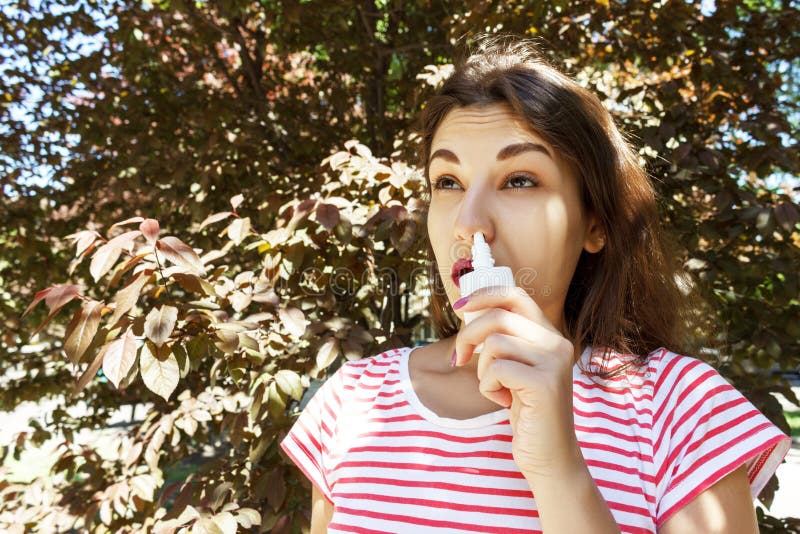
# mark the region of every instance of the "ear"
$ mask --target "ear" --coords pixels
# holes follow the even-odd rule
[[[588,253],[596,253],[601,251],[605,245],[606,236],[604,230],[599,222],[597,217],[593,214],[589,214],[587,227],[583,247]]]

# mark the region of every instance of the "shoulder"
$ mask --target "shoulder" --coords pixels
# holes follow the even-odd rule
[[[695,357],[679,354],[664,348],[660,348],[649,355],[648,366],[653,378],[653,393],[655,402],[664,401],[671,399],[678,401],[699,396],[705,398],[724,392],[731,392],[736,389],[713,367],[708,363]]]
[[[357,388],[361,388],[378,385],[390,380],[398,378],[401,359],[408,352],[409,347],[390,349],[359,360],[345,361],[336,373],[336,379],[344,389],[351,390]]]

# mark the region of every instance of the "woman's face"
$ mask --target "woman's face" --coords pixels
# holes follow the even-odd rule
[[[490,247],[497,266],[510,266],[518,285],[526,290],[542,309],[553,325],[565,334],[563,310],[568,287],[582,250],[597,252],[603,247],[602,232],[594,217],[584,212],[580,199],[578,178],[573,170],[542,138],[532,131],[504,105],[456,107],[445,116],[434,135],[430,152],[429,169],[431,196],[428,218],[428,231],[446,293],[451,304],[460,297],[459,289],[451,276],[453,265],[460,258],[471,258],[472,235],[481,230]],[[463,311],[455,314],[463,321]]]

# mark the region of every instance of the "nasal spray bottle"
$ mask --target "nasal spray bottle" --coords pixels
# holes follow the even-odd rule
[[[475,291],[487,287],[496,287],[496,291],[509,291],[504,287],[515,287],[515,283],[511,269],[506,266],[494,267],[494,261],[490,248],[481,232],[476,232],[473,236],[473,244],[471,250],[473,271],[460,277],[459,282],[461,297],[467,296]],[[471,312],[464,312],[464,321],[467,325],[476,317],[487,311],[487,309]],[[482,343],[475,347],[473,353],[477,355],[482,350]]]

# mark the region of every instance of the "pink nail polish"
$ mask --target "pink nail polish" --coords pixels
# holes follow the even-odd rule
[[[450,366],[453,367],[455,366],[457,356],[455,348],[454,350],[451,359]]]
[[[462,307],[468,302],[469,298],[467,297],[463,297],[459,299],[453,304],[453,308],[456,310]]]

